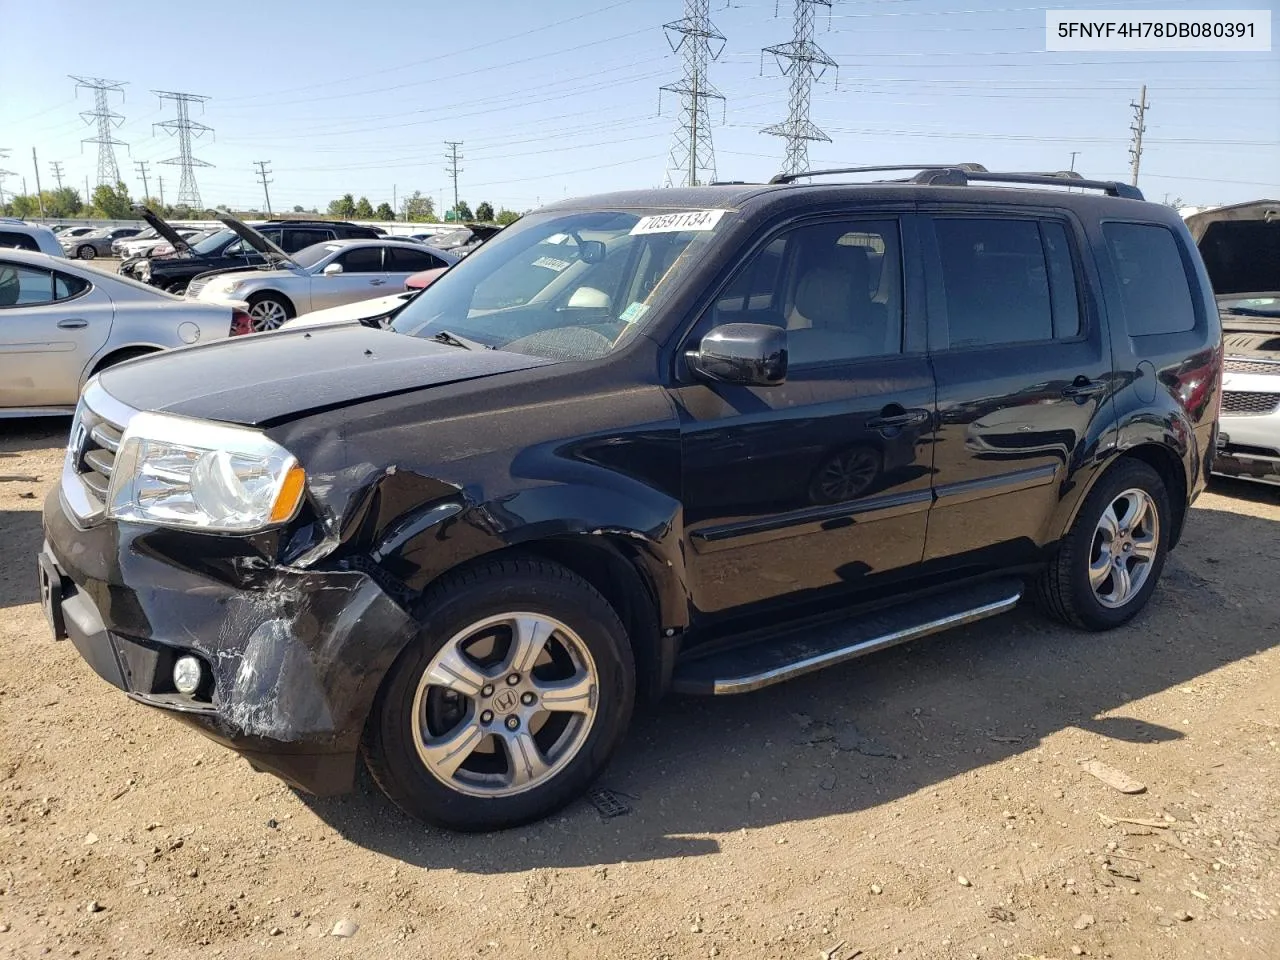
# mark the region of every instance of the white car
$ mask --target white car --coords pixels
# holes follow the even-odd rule
[[[47,227],[29,224],[19,219],[6,218],[0,217],[0,248],[12,248],[35,251],[58,257],[64,256],[64,251],[53,231]]]
[[[189,284],[186,297],[208,302],[246,301],[253,332],[278,329],[287,321],[302,314],[386,295],[390,291],[402,291],[408,276],[436,265],[436,258],[419,244],[411,241],[359,239],[337,240],[314,244],[290,256],[257,232],[246,228],[241,235],[268,259],[269,268],[199,276]]]
[[[391,295],[311,312],[287,321],[281,328],[291,330],[357,322],[370,326],[386,327],[392,315],[417,295],[418,291],[407,291]]]
[[[149,353],[227,337],[238,319],[233,304],[194,304],[129,279],[73,264],[65,259],[28,251],[0,249],[0,418],[72,413],[84,382],[102,368]]]

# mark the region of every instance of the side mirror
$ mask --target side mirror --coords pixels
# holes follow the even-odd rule
[[[604,242],[595,240],[586,240],[579,243],[579,256],[582,261],[591,264],[599,263],[605,260],[607,252]]]
[[[327,277],[337,276],[343,273],[343,266],[337,262],[326,265],[321,273]]]
[[[719,382],[759,386],[773,386],[785,381],[788,362],[786,329],[771,325],[751,323],[730,323],[713,328],[702,340],[697,351],[688,351],[687,360],[692,370],[702,377]]]

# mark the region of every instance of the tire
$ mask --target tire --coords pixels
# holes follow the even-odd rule
[[[1156,470],[1141,461],[1125,459],[1112,466],[1087,496],[1071,528],[1036,586],[1040,604],[1051,616],[1071,626],[1094,631],[1108,630],[1128,622],[1145,607],[1163,569],[1174,524],[1166,486]],[[1137,524],[1131,527],[1137,505],[1143,504],[1145,511]],[[1104,513],[1116,520],[1105,525],[1120,535],[1103,530]]]
[[[93,260],[96,256],[96,249],[90,244],[82,244],[77,250],[77,258],[85,260]]]
[[[278,329],[286,322],[296,316],[296,311],[292,303],[283,295],[272,293],[264,293],[251,296],[248,300],[249,308],[248,312],[253,319],[252,332],[260,332]]]
[[[614,609],[591,585],[564,567],[534,557],[489,561],[444,577],[430,587],[414,610],[421,632],[393,664],[379,690],[364,735],[364,754],[369,771],[383,792],[409,816],[460,832],[505,829],[545,817],[578,797],[604,768],[629,725],[635,698],[635,666],[628,637]],[[513,614],[520,614],[520,624],[556,624],[535,667],[521,670]],[[575,705],[544,710],[559,682],[559,700]],[[522,686],[507,686],[512,676],[521,677]],[[535,754],[521,753],[531,741]]]

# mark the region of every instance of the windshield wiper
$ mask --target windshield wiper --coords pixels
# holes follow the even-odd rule
[[[1274,309],[1268,310],[1239,306],[1227,307],[1226,313],[1239,316],[1265,318],[1269,319],[1276,318],[1280,318],[1280,310]]]
[[[466,339],[446,330],[440,330],[430,338],[435,341],[469,350],[478,349],[487,349],[486,346],[475,341]]]

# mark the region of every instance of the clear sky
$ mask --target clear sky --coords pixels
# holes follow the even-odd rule
[[[44,188],[52,186],[49,161],[58,160],[74,186],[96,173],[96,148],[79,142],[92,134],[77,115],[93,101],[66,76],[73,73],[127,82],[126,96],[111,103],[126,119],[116,133],[121,171],[135,197],[142,192],[134,161],[149,161],[153,194],[161,174],[170,203],[177,192],[178,169],[158,162],[177,155],[177,144],[151,124],[175,115],[151,90],[177,90],[211,97],[193,116],[215,130],[195,143],[195,155],[215,165],[197,172],[203,202],[245,208],[262,206],[253,161],[270,160],[273,208],[320,207],[347,191],[379,203],[415,190],[447,197],[443,141],[463,140],[460,194],[473,208],[481,201],[522,210],[571,195],[662,183],[679,104],[657,89],[681,74],[660,25],[683,16],[682,0],[411,0],[271,0],[255,4],[0,0],[0,148],[7,148],[5,193],[35,186],[30,150],[38,148]],[[1280,53],[1045,53],[1044,9],[1274,9],[1276,0],[1085,0],[1075,4],[1026,0],[837,0],[817,17],[817,42],[841,65],[815,89],[811,117],[834,141],[811,147],[811,167],[894,162],[981,162],[993,169],[1063,169],[1072,162],[1088,176],[1127,179],[1130,105],[1146,82],[1150,106],[1140,184],[1149,197],[1207,204],[1280,196]],[[728,40],[710,78],[728,99],[713,134],[720,179],[758,180],[778,171],[784,143],[758,130],[786,116],[787,80],[759,48],[790,39],[793,0],[712,0],[712,20]]]

